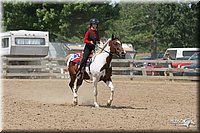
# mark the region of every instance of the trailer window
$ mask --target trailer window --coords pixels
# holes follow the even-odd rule
[[[2,46],[0,47],[5,48],[9,47],[9,38],[3,38],[2,41]]]
[[[45,45],[45,39],[43,38],[15,38],[15,44],[18,45]]]

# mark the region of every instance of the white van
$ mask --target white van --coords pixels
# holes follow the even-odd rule
[[[172,58],[170,59],[179,60],[186,60],[192,55],[194,54],[192,53],[199,52],[200,50],[199,48],[168,48],[165,52],[164,57],[168,56],[166,55],[169,54],[169,56]]]

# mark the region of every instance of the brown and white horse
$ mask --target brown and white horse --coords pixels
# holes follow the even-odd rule
[[[110,106],[113,100],[114,91],[114,87],[111,80],[112,72],[111,61],[114,55],[115,56],[124,57],[125,55],[124,49],[122,48],[122,44],[120,40],[112,34],[112,38],[109,41],[107,46],[102,50],[102,52],[94,56],[93,57],[92,62],[89,67],[90,67],[90,71],[92,79],[94,91],[94,103],[95,107],[99,107],[98,103],[97,102],[97,83],[100,81],[104,81],[111,90],[111,93],[110,98],[108,101],[107,105]],[[89,75],[86,73],[84,73],[84,75],[82,79],[78,79],[76,76],[76,74],[78,70],[78,64],[75,63],[71,61],[69,55],[67,59],[68,65],[68,70],[70,77],[70,81],[69,85],[72,91],[73,95],[73,104],[76,105],[78,104],[78,97],[77,92],[79,87],[81,86],[84,79],[89,79]]]

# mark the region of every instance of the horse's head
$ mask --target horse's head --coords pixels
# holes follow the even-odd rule
[[[113,35],[112,34],[112,38],[109,43],[110,49],[110,53],[118,55],[120,57],[125,57],[125,53],[123,48],[122,45],[121,41],[116,37]]]

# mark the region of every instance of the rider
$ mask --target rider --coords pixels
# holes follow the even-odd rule
[[[95,18],[91,18],[89,21],[90,25],[90,27],[88,31],[86,33],[84,39],[85,44],[86,42],[83,52],[83,57],[81,61],[80,66],[78,70],[77,77],[80,78],[82,77],[82,68],[84,68],[84,70],[87,62],[87,60],[88,58],[91,53],[95,48],[95,45],[98,43],[100,43],[100,36],[98,31],[97,28],[99,21],[99,20]]]

